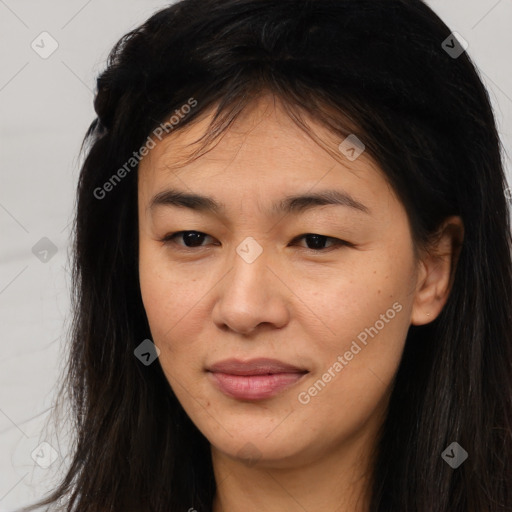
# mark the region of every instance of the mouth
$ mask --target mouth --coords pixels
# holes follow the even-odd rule
[[[230,397],[241,400],[261,400],[273,397],[300,381],[310,371],[275,359],[260,358],[247,361],[233,359],[222,361],[211,366],[207,370],[209,379],[221,392]]]

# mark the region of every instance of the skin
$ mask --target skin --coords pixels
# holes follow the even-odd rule
[[[456,256],[454,241],[461,240],[463,230],[459,217],[448,218],[436,247],[416,260],[407,214],[375,162],[365,152],[352,163],[341,152],[336,159],[296,126],[273,96],[263,96],[241,115],[212,150],[190,164],[183,165],[191,144],[206,131],[211,114],[158,142],[139,166],[139,267],[141,291],[154,342],[160,350],[159,360],[170,386],[192,420],[209,441],[218,489],[213,511],[368,511],[373,448],[387,408],[393,378],[397,370],[410,324],[422,325],[436,319],[447,299]],[[213,363],[232,357],[246,360],[258,357],[274,358],[306,369],[310,372],[299,382],[272,398],[258,401],[243,401],[226,396],[213,385],[205,369]],[[367,207],[369,213],[338,205],[317,206],[304,212],[272,215],[269,206],[285,196],[326,189],[342,190]],[[355,356],[306,404],[299,402],[298,394],[311,388],[349,349],[359,333],[372,326],[397,302],[402,307]],[[149,208],[152,197],[169,188],[210,196],[226,206],[223,215],[166,205]],[[183,236],[166,243],[160,240],[172,232],[195,230],[209,235],[198,242],[202,247],[188,248]],[[246,237],[254,237],[263,252],[250,264],[235,251]],[[340,141],[312,119],[309,123],[324,143],[336,151]],[[296,238],[308,232],[347,241],[352,245],[337,246],[329,237],[316,247],[310,238]]]

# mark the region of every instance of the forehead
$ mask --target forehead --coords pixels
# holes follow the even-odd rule
[[[338,148],[343,139],[312,119],[306,120],[312,131],[306,133],[297,125],[279,103],[268,97],[263,97],[246,108],[220,137],[199,157],[191,159],[192,153],[200,148],[201,144],[198,140],[207,132],[214,113],[210,111],[182,129],[172,132],[154,147],[139,165],[139,189],[149,202],[151,195],[169,185],[177,185],[190,191],[200,190],[205,193],[221,192],[227,188],[232,188],[235,182],[241,195],[259,192],[264,196],[275,190],[303,190],[316,185],[327,187],[338,185],[363,185],[362,180],[382,186],[386,178],[375,163],[364,151],[356,160],[350,161]]]

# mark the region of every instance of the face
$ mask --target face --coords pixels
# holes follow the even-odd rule
[[[293,465],[331,453],[366,432],[375,432],[386,409],[390,384],[397,369],[410,322],[418,273],[407,214],[380,170],[365,152],[352,161],[337,149],[341,141],[313,121],[309,121],[317,136],[340,155],[336,159],[295,125],[278,104],[264,97],[247,109],[212,150],[186,165],[187,146],[205,132],[210,115],[158,142],[139,166],[139,267],[141,292],[154,343],[160,350],[159,361],[168,382],[187,414],[216,450],[234,459],[252,457],[258,464]],[[210,201],[188,200],[171,192],[208,197]],[[289,202],[289,196],[309,196]]]

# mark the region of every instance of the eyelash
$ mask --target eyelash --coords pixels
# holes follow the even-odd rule
[[[354,245],[343,240],[314,233],[308,233],[297,236],[291,241],[294,242],[304,238],[314,236],[337,242],[333,245],[335,246],[319,249],[312,249],[303,247],[303,249],[314,253],[329,252],[332,250],[345,246],[354,247]],[[174,239],[180,235],[187,233],[197,233],[195,234],[210,236],[205,233],[193,230],[183,230],[177,232],[171,233],[159,240],[166,245],[172,244],[180,247],[180,250],[191,251],[204,248],[206,246],[189,247],[175,243]]]

